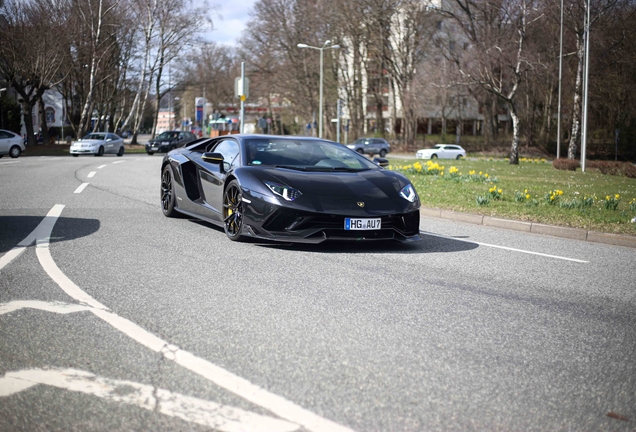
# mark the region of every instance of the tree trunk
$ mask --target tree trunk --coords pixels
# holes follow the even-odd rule
[[[581,39],[583,35],[578,35],[577,40],[577,56],[578,62],[576,79],[574,95],[571,132],[568,148],[568,159],[575,159],[577,151],[578,143],[580,136],[581,97],[582,77],[584,50],[584,45]]]
[[[47,121],[46,116],[45,106],[44,102],[41,97],[38,101],[38,109],[40,117],[40,127],[43,140],[43,144],[50,144],[50,137],[49,137]]]
[[[508,102],[508,108],[509,114],[512,120],[512,140],[510,154],[510,165],[519,165],[518,151],[519,143],[520,126],[519,118],[516,112],[516,109],[513,102]]]

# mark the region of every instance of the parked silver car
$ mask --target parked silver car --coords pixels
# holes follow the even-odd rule
[[[23,137],[19,135],[9,131],[5,130],[0,130],[0,158],[5,155],[8,155],[13,158],[18,158],[25,149]]]
[[[361,138],[346,146],[349,148],[361,154],[365,154],[372,155],[377,154],[381,157],[383,157],[392,150],[391,149],[390,145],[385,139],[379,138]]]
[[[94,132],[87,135],[82,139],[72,144],[70,148],[70,152],[72,156],[76,157],[83,154],[92,154],[96,156],[101,156],[107,153],[112,153],[122,157],[124,153],[124,143],[123,139],[114,133],[98,132]]]

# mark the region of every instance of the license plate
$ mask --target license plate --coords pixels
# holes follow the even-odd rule
[[[345,230],[376,230],[381,229],[381,218],[345,218]]]
[[[159,149],[157,147],[153,147],[152,149],[151,147],[151,150],[156,151]]]

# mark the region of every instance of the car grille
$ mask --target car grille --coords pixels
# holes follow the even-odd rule
[[[279,209],[269,218],[263,226],[267,231],[274,232],[297,233],[303,231],[321,233],[327,237],[337,237],[356,238],[361,236],[370,237],[377,235],[383,235],[387,238],[393,238],[395,230],[405,235],[414,235],[419,233],[419,211],[402,214],[398,214],[381,216],[382,229],[376,232],[370,231],[348,231],[344,229],[345,216],[337,215],[329,215],[295,211],[287,209]]]

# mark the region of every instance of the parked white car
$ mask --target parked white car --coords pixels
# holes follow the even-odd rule
[[[70,152],[72,156],[76,157],[83,154],[92,154],[96,156],[101,156],[108,153],[115,154],[118,156],[123,156],[124,152],[124,140],[116,134],[103,132],[97,132],[93,133],[90,133],[80,140],[72,144],[70,148]]]
[[[426,149],[421,149],[416,152],[416,158],[419,159],[460,159],[466,157],[466,151],[460,146],[452,144],[438,144],[433,147]]]
[[[0,158],[4,156],[4,155],[8,155],[13,158],[18,158],[25,149],[24,141],[23,137],[10,131],[0,129]]]

